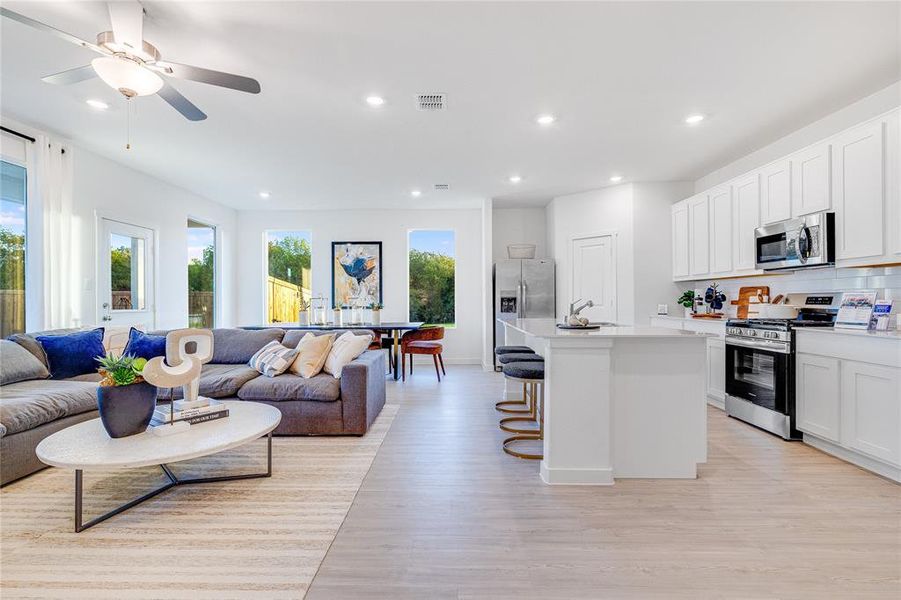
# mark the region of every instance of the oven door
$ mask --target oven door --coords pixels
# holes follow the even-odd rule
[[[728,395],[745,400],[763,408],[785,415],[792,415],[794,406],[790,407],[793,371],[793,363],[789,344],[759,339],[739,339],[726,337],[726,391]]]

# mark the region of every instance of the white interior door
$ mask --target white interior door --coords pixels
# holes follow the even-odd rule
[[[615,235],[611,234],[574,238],[571,243],[572,260],[571,285],[571,300],[580,303],[591,299],[594,303],[594,307],[583,310],[581,314],[593,322],[616,322],[616,280]]]
[[[98,229],[98,320],[102,325],[119,326],[139,326],[145,329],[155,328],[154,259],[154,230],[105,218],[100,218]]]

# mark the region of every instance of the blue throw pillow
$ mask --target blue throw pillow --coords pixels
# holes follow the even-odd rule
[[[77,332],[65,335],[49,336],[36,336],[36,340],[40,343],[47,357],[52,379],[65,379],[85,374],[96,372],[98,365],[95,359],[106,355],[103,344],[104,328],[100,327],[89,331]]]
[[[130,355],[139,358],[150,359],[159,356],[165,356],[166,352],[166,336],[152,335],[143,332],[132,327],[129,332],[129,336],[127,344],[123,352],[124,355]]]

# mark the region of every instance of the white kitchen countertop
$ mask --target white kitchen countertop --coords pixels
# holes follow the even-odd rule
[[[876,331],[823,327],[798,327],[792,331],[804,334],[848,335],[846,336],[865,337],[875,339],[891,339],[901,341],[901,330]]]
[[[503,323],[525,334],[547,339],[592,337],[593,338],[672,338],[676,337],[683,338],[688,337],[707,338],[709,334],[683,330],[649,327],[619,326],[603,326],[598,329],[588,330],[582,330],[560,329],[556,327],[557,321],[551,318],[530,318],[508,321],[497,319]]]
[[[675,321],[688,322],[696,322],[716,323],[725,324],[729,317],[724,317],[720,319],[701,319],[681,316],[679,315],[661,315],[653,314],[649,317],[652,319],[656,318]]]

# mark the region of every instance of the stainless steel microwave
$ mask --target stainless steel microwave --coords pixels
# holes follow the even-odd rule
[[[835,264],[835,216],[833,212],[821,212],[760,227],[755,230],[756,256],[756,269],[773,270],[828,266]]]

